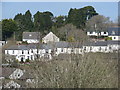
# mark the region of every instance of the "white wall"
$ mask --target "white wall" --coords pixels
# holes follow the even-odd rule
[[[23,39],[23,41],[27,41],[27,43],[39,43],[39,40],[35,39]]]
[[[117,40],[120,40],[120,36],[108,36],[113,38],[111,39],[115,41]]]
[[[91,32],[87,32],[87,35],[90,36],[98,36],[98,33],[94,32],[90,33]],[[108,32],[106,32],[106,35],[104,32],[100,32],[99,35],[102,36],[108,36]]]
[[[87,32],[87,35],[90,36],[96,36],[99,35],[95,32],[89,33],[91,32]]]
[[[16,69],[9,77],[11,79],[19,79],[22,75],[23,77],[24,71],[20,69]]]
[[[106,32],[106,34],[103,32],[101,32],[101,36],[108,36],[108,32]]]

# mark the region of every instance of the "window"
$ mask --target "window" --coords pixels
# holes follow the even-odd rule
[[[105,31],[104,34],[107,34]]]
[[[46,53],[48,53],[48,50],[46,50]]]
[[[63,52],[63,49],[61,49],[61,52]]]
[[[31,53],[33,53],[33,50],[31,50]]]
[[[39,51],[37,48],[37,53],[38,55]]]
[[[31,60],[33,60],[32,54],[31,56]]]
[[[22,49],[22,54],[24,54],[24,51]]]
[[[84,50],[86,50],[86,47],[84,47]]]
[[[13,53],[14,55],[14,51],[13,49]]]
[[[7,49],[7,54],[9,54],[8,50]]]
[[[71,53],[72,52],[75,50],[71,49]]]
[[[92,49],[92,47],[90,47],[90,52]]]
[[[29,55],[29,51],[28,49],[28,53]]]
[[[109,49],[112,49],[110,46]]]
[[[88,32],[91,34],[92,34],[92,32]]]

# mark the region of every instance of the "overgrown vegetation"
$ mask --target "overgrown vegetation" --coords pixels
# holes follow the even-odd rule
[[[25,67],[22,66],[22,68],[26,69],[31,71],[33,76],[35,77],[35,80],[36,82],[28,86],[28,87],[41,88],[117,88],[118,86],[118,54],[116,53],[88,53],[83,56],[79,55],[61,55],[57,58],[59,59],[54,59],[50,61],[47,62],[43,61],[38,61],[34,62],[30,65]],[[68,58],[63,58],[66,57]]]

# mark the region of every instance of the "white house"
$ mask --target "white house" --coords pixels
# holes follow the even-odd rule
[[[111,39],[115,41],[116,41],[120,40],[120,28],[118,27],[112,27],[114,28],[110,28],[108,29],[109,37],[113,38]]]
[[[44,43],[55,42],[59,42],[60,40],[56,35],[51,32],[49,33],[43,38],[42,39],[43,44]]]
[[[108,36],[108,32],[106,31],[97,32],[95,31],[87,31],[87,35],[90,36]]]
[[[25,88],[25,86],[26,84],[24,83],[33,83],[29,81],[34,81],[34,79],[31,73],[32,71],[20,69],[18,68],[4,67],[2,67],[2,74],[0,75],[0,79],[2,79],[2,86],[0,86],[1,89],[2,87],[5,88]]]
[[[10,55],[11,55],[15,56],[18,61],[26,61],[27,59],[32,60],[36,59],[35,58],[35,54],[37,54],[37,50],[36,45],[32,44],[33,45],[29,44],[30,45],[14,45],[7,48],[6,47],[5,54]]]
[[[27,41],[27,43],[39,43],[40,39],[40,32],[23,32],[23,41]]]
[[[8,42],[4,41],[0,41],[0,47],[6,44]]]

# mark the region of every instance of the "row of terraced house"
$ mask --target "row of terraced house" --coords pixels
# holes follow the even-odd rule
[[[91,31],[87,32],[87,35],[90,36],[97,36],[99,35],[107,37],[111,37],[112,39],[113,40],[104,41],[106,40],[102,41],[96,40],[98,41],[92,41],[85,43],[76,42],[72,42],[60,41],[60,40],[56,35],[51,32],[46,35],[46,36],[42,38],[42,43],[38,42],[40,41],[40,33],[38,32],[23,32],[23,41],[29,43],[27,44],[20,44],[9,46],[9,47],[5,49],[5,54],[10,55],[11,55],[15,56],[17,60],[21,61],[21,60],[25,61],[26,59],[33,60],[37,59],[38,57],[41,58],[45,58],[52,59],[53,56],[56,56],[60,54],[83,54],[91,52],[100,52],[107,53],[117,51],[120,49],[120,32],[119,28],[111,28],[106,32],[99,32]]]

